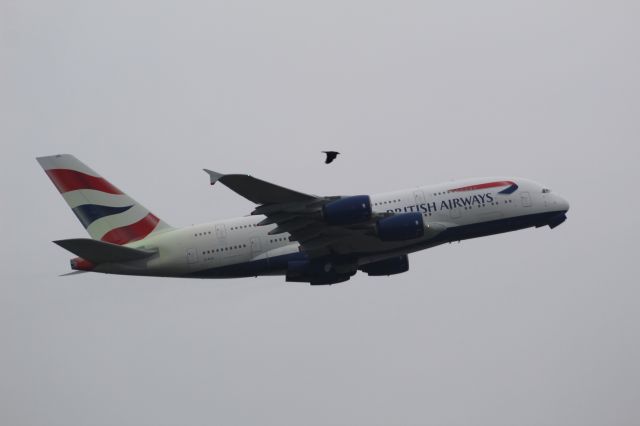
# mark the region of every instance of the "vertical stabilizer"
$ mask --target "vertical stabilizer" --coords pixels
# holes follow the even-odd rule
[[[150,235],[171,229],[171,227],[144,207],[73,156],[68,154],[61,154],[52,156],[38,157],[37,160],[70,207],[93,239],[120,245],[143,239]]]

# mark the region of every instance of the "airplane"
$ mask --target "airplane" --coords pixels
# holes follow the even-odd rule
[[[223,174],[205,169],[211,185],[219,182],[256,205],[250,215],[179,228],[172,227],[72,155],[63,154],[36,158],[39,163],[91,237],[53,241],[78,257],[71,259],[72,274],[89,271],[112,274],[165,277],[230,278],[284,275],[287,282],[301,282],[317,285],[345,282],[360,270],[370,276],[389,276],[409,271],[408,254],[447,243],[534,227],[556,227],[566,220],[570,203],[547,187],[523,178],[477,178],[369,195],[333,196],[317,196],[282,187],[244,174]]]

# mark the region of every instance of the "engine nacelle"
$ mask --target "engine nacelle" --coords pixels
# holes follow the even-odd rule
[[[423,237],[425,233],[425,227],[422,214],[417,212],[411,213],[402,213],[378,220],[376,225],[378,237],[383,241],[401,241]]]
[[[339,199],[328,203],[323,208],[323,217],[326,222],[331,225],[347,225],[364,222],[370,220],[372,212],[370,197],[366,195],[358,195]]]
[[[409,263],[407,254],[401,256],[387,259],[380,261],[367,264],[360,267],[360,270],[366,273],[370,276],[379,276],[399,274],[409,270]]]

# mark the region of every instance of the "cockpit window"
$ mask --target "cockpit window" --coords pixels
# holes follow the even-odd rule
[[[551,191],[551,190],[547,188],[543,188],[542,191],[542,193],[550,193]]]

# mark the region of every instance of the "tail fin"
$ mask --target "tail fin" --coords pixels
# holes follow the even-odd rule
[[[170,226],[73,156],[68,154],[63,154],[54,156],[38,157],[38,161],[70,207],[93,239],[120,245],[143,239],[150,235],[171,229]]]

